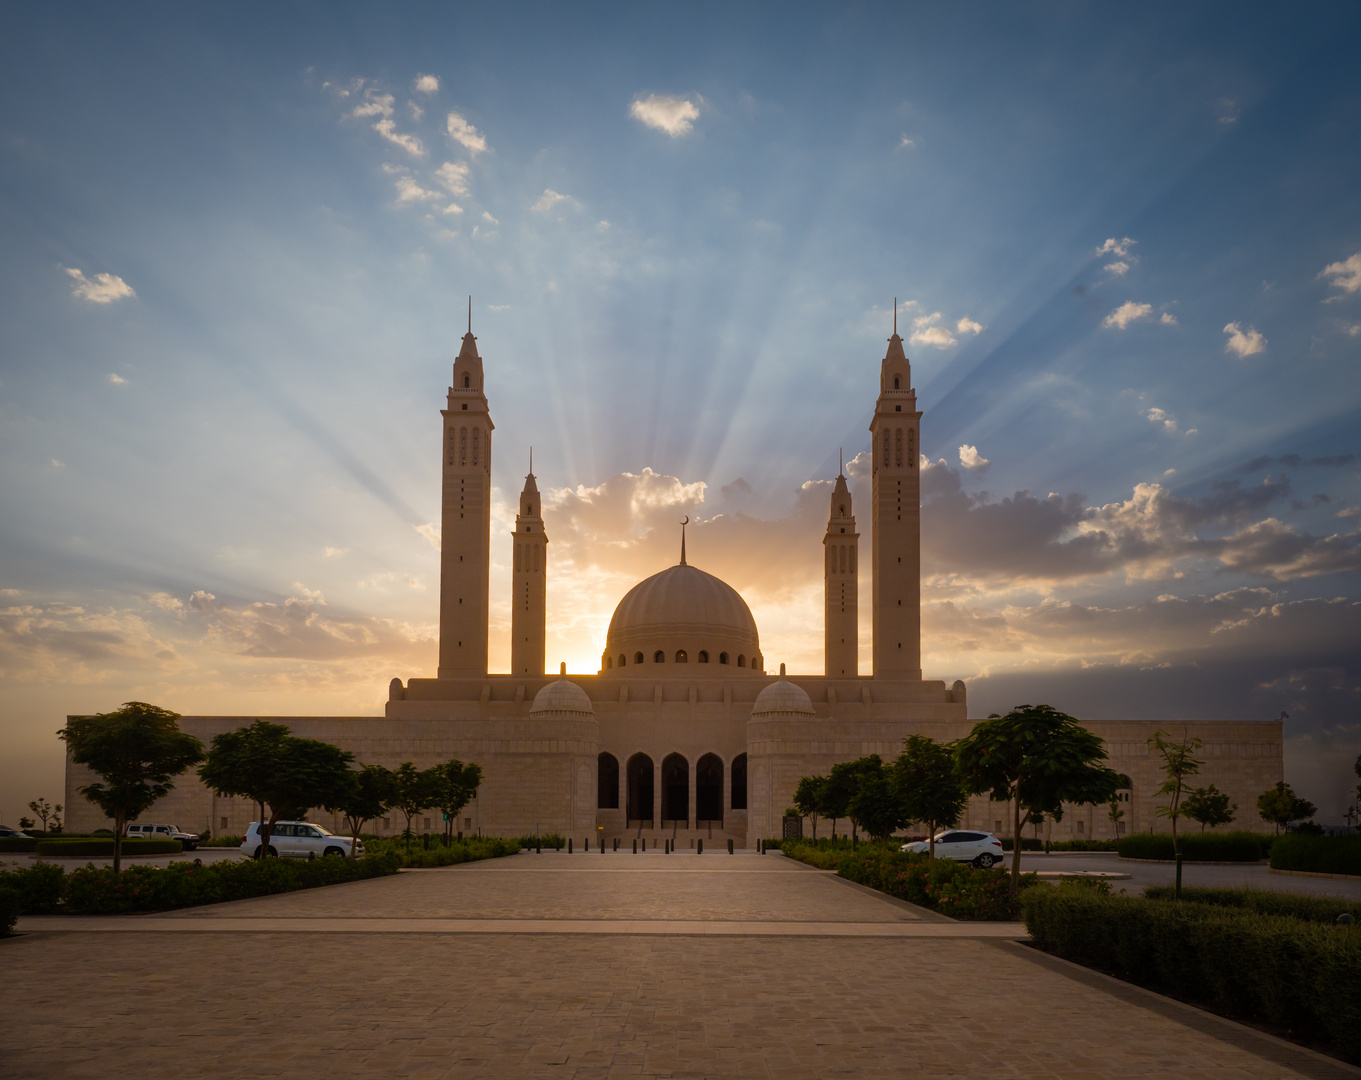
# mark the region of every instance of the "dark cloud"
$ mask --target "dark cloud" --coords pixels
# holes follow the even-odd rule
[[[1254,473],[1273,466],[1285,468],[1319,467],[1324,468],[1338,468],[1350,466],[1361,462],[1361,454],[1350,454],[1316,457],[1307,459],[1297,454],[1291,454],[1278,457],[1260,456],[1237,467],[1236,471],[1240,473]]]

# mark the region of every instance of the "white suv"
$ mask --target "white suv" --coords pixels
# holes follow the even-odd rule
[[[993,834],[979,831],[947,830],[937,834],[934,839],[936,857],[968,862],[987,870],[1003,860],[1003,844]],[[923,853],[929,850],[928,841],[917,841],[902,845],[901,851]]]
[[[182,849],[186,851],[194,851],[200,843],[200,835],[188,833],[179,830],[174,824],[131,824],[126,827],[125,833],[126,837],[154,839],[176,839],[181,841]]]
[[[312,856],[349,856],[352,838],[336,836],[315,823],[291,821],[278,821],[271,832],[268,854],[277,857],[306,859]],[[239,850],[248,857],[257,859],[260,855],[260,823],[252,821]],[[359,841],[355,852],[357,856],[364,856],[364,842]]]

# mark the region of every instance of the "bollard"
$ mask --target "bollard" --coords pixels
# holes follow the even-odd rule
[[[605,854],[605,841],[603,836],[599,836],[599,850],[601,854]]]
[[[536,854],[540,854],[542,852],[541,837],[536,835]]]
[[[570,855],[573,851],[573,840],[569,837],[567,841],[567,850]]]
[[[633,854],[638,854],[638,839],[635,837],[633,841]]]
[[[727,843],[728,847],[728,854],[732,855],[734,852],[734,843],[733,839],[729,838]]]
[[[647,848],[646,847],[646,838],[642,838],[641,843],[641,847],[642,853],[646,853]]]
[[[766,853],[764,842],[763,840],[758,839],[758,853],[762,855]]]
[[[429,851],[429,846],[430,834],[427,832],[422,835],[423,850]]]
[[[697,854],[702,856],[703,848],[703,838],[699,838],[697,841]]]
[[[1175,875],[1175,882],[1174,899],[1180,900],[1181,896],[1182,882],[1182,853],[1177,853],[1175,857],[1176,870]]]

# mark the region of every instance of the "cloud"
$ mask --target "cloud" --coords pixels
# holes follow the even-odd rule
[[[79,268],[62,268],[65,274],[73,280],[72,296],[97,304],[109,304],[121,299],[132,298],[136,296],[134,289],[121,277],[107,273],[96,273],[93,279],[88,279]]]
[[[395,122],[389,118],[379,119],[373,126],[383,138],[416,157],[425,157],[426,151],[420,139],[416,136],[397,132],[395,128]]]
[[[419,121],[424,115],[424,109],[413,101],[408,101],[407,105],[413,120]]]
[[[340,557],[348,553],[349,548],[342,548],[327,546],[322,551],[323,557],[328,558]]]
[[[1361,293],[1361,250],[1346,259],[1328,265],[1316,276],[1331,279],[1330,284],[1346,293]]]
[[[985,471],[990,464],[990,460],[981,456],[975,446],[966,444],[960,446],[958,451],[961,464],[964,468],[981,473]]]
[[[417,77],[413,84],[415,92],[426,94],[433,94],[439,91],[440,85],[439,80],[435,75],[423,74]]]
[[[1225,346],[1225,351],[1235,353],[1240,359],[1265,351],[1267,344],[1267,339],[1260,333],[1250,326],[1245,333],[1241,328],[1240,324],[1235,321],[1224,326],[1224,333],[1230,336]]]
[[[1178,321],[1175,315],[1165,312],[1160,315],[1159,322],[1164,325],[1178,325]]]
[[[482,219],[492,225],[499,225],[499,220],[490,213],[484,210],[482,214]]]
[[[700,115],[699,107],[693,102],[680,96],[652,94],[644,98],[635,98],[630,107],[630,115],[648,126],[664,132],[673,138],[686,134],[693,130],[693,123]]]
[[[1174,434],[1178,431],[1178,424],[1175,418],[1171,417],[1161,408],[1155,407],[1148,410],[1147,416],[1150,421],[1156,424],[1160,424],[1167,433]]]
[[[442,547],[441,527],[439,523],[427,523],[413,526],[414,530],[428,542],[436,551],[440,551]]]
[[[561,203],[575,204],[575,200],[570,196],[561,194],[551,189],[545,189],[543,193],[530,208],[531,212],[541,213],[549,211]]]
[[[401,203],[408,203],[441,199],[440,193],[421,187],[410,175],[398,175],[394,182],[398,192],[397,201]]]
[[[1130,263],[1122,260],[1119,260],[1105,265],[1104,269],[1115,276],[1124,276],[1130,268]]]
[[[1152,305],[1148,303],[1140,303],[1132,301],[1127,301],[1108,315],[1103,321],[1103,327],[1115,327],[1123,331],[1132,322],[1152,316]]]
[[[905,134],[903,134],[900,139],[898,146],[899,149],[911,148],[915,146],[915,141]]]
[[[436,172],[436,179],[448,190],[454,195],[463,196],[469,195],[468,179],[470,167],[467,163],[444,162]]]
[[[115,373],[110,373],[107,377],[108,382],[114,385],[125,385],[129,382],[127,379]]]
[[[451,111],[447,116],[446,127],[448,134],[467,149],[472,155],[488,150],[488,145],[484,136],[459,113]]]
[[[352,110],[352,115],[358,118],[366,118],[375,116],[390,118],[393,113],[394,98],[392,94],[379,92],[371,88],[364,92],[364,100]]]
[[[967,317],[961,317],[956,324],[956,330],[960,333],[972,333],[976,335],[980,333],[984,328],[981,324]]]
[[[957,340],[948,328],[939,325],[943,316],[939,311],[914,318],[912,331],[908,343],[915,345],[928,345],[942,349],[948,349],[956,344]]]
[[[1120,259],[1133,258],[1130,254],[1130,247],[1138,242],[1128,237],[1122,239],[1108,238],[1094,250],[1096,255],[1113,255]]]

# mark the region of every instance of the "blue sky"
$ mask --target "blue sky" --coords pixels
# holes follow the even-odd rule
[[[495,424],[496,537],[507,531],[532,444],[552,542],[548,659],[593,672],[612,607],[633,582],[675,560],[674,521],[692,514],[691,560],[734,583],[754,607],[769,662],[821,671],[820,535],[839,447],[857,474],[895,296],[924,416],[926,676],[968,679],[975,714],[1040,699],[1084,717],[1271,719],[1287,711],[1287,777],[1339,820],[1361,742],[1361,422],[1361,13],[1352,5],[1106,5],[573,7],[290,5],[103,8],[54,4],[0,10],[0,714],[12,752],[0,766],[0,814],[60,789],[60,718],[140,697],[186,712],[376,713],[390,677],[432,673],[437,593],[438,411],[471,296]],[[492,664],[508,662],[506,544],[494,544]]]

